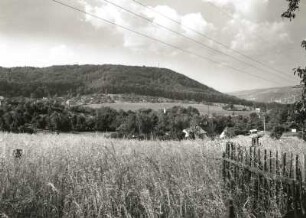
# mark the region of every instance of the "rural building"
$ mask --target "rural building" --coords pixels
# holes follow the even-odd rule
[[[247,111],[248,109],[246,106],[242,105],[235,105],[234,107],[236,111]]]
[[[3,99],[4,101],[4,97],[2,96],[0,96],[0,107],[2,104]]]
[[[220,135],[220,139],[225,139],[227,135],[228,129],[228,127],[226,127]]]
[[[185,139],[202,139],[206,137],[207,136],[207,132],[200,127],[201,126],[195,125],[197,126],[193,126],[189,128],[185,129],[182,131],[185,135]]]

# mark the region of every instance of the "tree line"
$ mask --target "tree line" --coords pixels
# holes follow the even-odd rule
[[[164,110],[140,109],[136,111],[130,111],[118,110],[108,107],[104,107],[97,109],[82,107],[69,107],[62,103],[56,100],[49,100],[45,99],[37,100],[21,98],[12,98],[3,101],[0,110],[0,130],[3,131],[19,133],[34,133],[38,131],[69,132],[91,132],[95,131],[112,133],[112,137],[126,138],[167,139],[182,139],[184,136],[182,130],[193,126],[198,126],[205,130],[209,137],[217,137],[227,127],[229,137],[247,134],[248,130],[253,129],[264,130],[263,116],[256,113],[252,113],[248,116],[222,116],[214,114],[211,116],[200,114],[196,108],[188,107],[188,108],[177,106]],[[284,131],[293,128],[300,128],[296,124],[294,114],[290,105],[279,109],[273,109],[265,115],[266,126],[266,130],[272,131],[281,129]]]

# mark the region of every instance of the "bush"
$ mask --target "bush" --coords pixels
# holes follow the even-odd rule
[[[282,126],[275,126],[272,131],[270,136],[272,137],[270,138],[279,139],[280,139],[284,132],[285,132],[285,128]]]
[[[306,132],[303,133],[301,132],[298,133],[298,138],[300,139],[304,139],[302,140],[306,141]]]
[[[236,136],[237,135],[235,131],[235,128],[233,127],[229,127],[225,133],[226,137],[228,138],[232,138]]]

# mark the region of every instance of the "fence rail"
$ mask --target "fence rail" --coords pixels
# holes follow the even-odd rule
[[[226,149],[223,155],[223,177],[226,184],[232,193],[241,193],[244,197],[249,199],[255,214],[260,215],[259,208],[267,208],[271,206],[271,199],[274,199],[277,205],[282,211],[291,212],[293,217],[306,217],[306,194],[305,190],[306,186],[306,155],[295,155],[291,153],[282,153],[278,151],[273,151],[252,146],[248,148],[229,142],[226,145]]]

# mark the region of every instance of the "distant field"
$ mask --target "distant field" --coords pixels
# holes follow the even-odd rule
[[[274,140],[269,137],[269,133],[267,133],[264,137],[260,138],[260,142],[261,144],[260,148],[262,148],[274,151],[279,150],[277,151],[292,153],[296,155],[299,154],[306,154],[306,142],[301,139],[299,139],[296,137],[283,137],[279,140]],[[249,147],[251,144],[251,136],[238,136],[230,140],[232,141],[239,144],[240,145]]]
[[[127,103],[110,103],[96,104],[86,105],[92,108],[109,107],[113,108],[117,110],[130,110],[134,111],[143,108],[150,108],[154,110],[157,110],[166,108],[166,109],[170,108],[174,106],[181,106],[186,107],[190,106],[198,109],[201,114],[212,114],[214,113],[218,115],[247,115],[251,113],[253,111],[227,111],[223,109],[219,106],[210,106],[203,104],[178,103],[131,103],[125,102]]]

